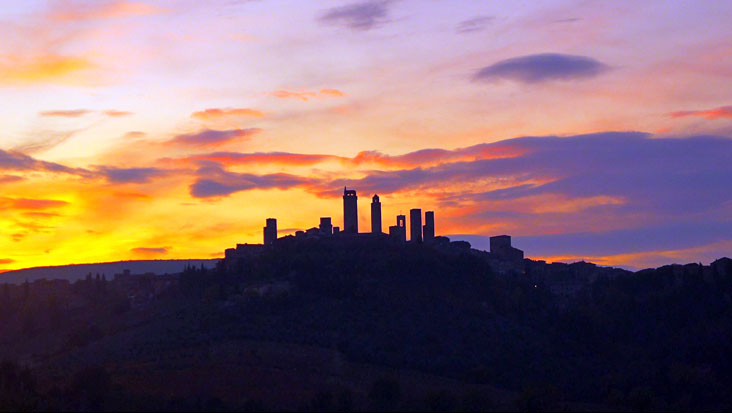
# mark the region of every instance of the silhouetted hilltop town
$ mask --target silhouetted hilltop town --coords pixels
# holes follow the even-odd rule
[[[367,242],[377,241],[387,243],[396,248],[404,244],[424,244],[435,248],[463,250],[470,249],[470,244],[464,241],[451,242],[446,236],[435,236],[435,211],[425,211],[423,224],[421,208],[411,208],[409,215],[409,239],[407,239],[407,223],[405,215],[397,215],[395,225],[388,226],[388,233],[382,232],[382,216],[380,199],[377,194],[373,195],[370,209],[371,227],[370,232],[359,232],[358,207],[358,198],[356,190],[344,187],[343,198],[343,227],[334,226],[331,217],[321,217],[319,226],[297,231],[292,235],[278,237],[277,218],[267,218],[263,233],[263,244],[237,244],[236,248],[225,249],[226,266],[236,266],[237,261],[245,260],[262,252],[264,248],[274,247],[278,244],[304,240],[319,240],[335,246],[365,246]],[[511,245],[511,237],[507,235],[490,236],[490,253],[486,257],[494,262],[496,271],[503,273],[510,272],[524,273],[524,252]]]
[[[331,248],[372,248],[376,245],[386,245],[395,250],[403,249],[413,244],[451,254],[466,253],[485,261],[495,274],[510,275],[522,275],[539,287],[543,287],[558,295],[570,295],[602,276],[612,277],[630,272],[617,268],[601,267],[591,263],[579,262],[571,264],[555,263],[525,259],[523,251],[512,246],[510,235],[490,236],[490,251],[472,249],[467,241],[451,241],[448,237],[436,235],[435,211],[426,211],[423,216],[420,207],[409,210],[409,232],[406,216],[401,214],[396,216],[395,225],[388,226],[388,234],[382,231],[382,206],[378,194],[373,195],[370,207],[371,227],[369,232],[359,232],[358,207],[358,196],[356,190],[343,187],[343,227],[334,226],[332,217],[321,217],[319,226],[297,231],[292,235],[278,237],[277,218],[267,218],[263,233],[263,244],[241,244],[225,250],[224,267],[231,272],[239,271],[268,248],[276,250],[284,245],[295,244],[305,245],[315,242],[325,243]]]

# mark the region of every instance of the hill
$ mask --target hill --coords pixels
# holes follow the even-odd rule
[[[9,283],[18,284],[26,281],[30,282],[41,279],[62,279],[72,281],[82,279],[88,274],[105,274],[110,277],[117,273],[122,273],[126,268],[135,274],[149,273],[162,274],[170,274],[182,272],[186,265],[213,267],[219,259],[187,259],[185,260],[138,260],[96,263],[38,267],[7,271],[0,274],[0,283]]]
[[[110,280],[85,279],[72,283],[47,281],[3,287],[0,291],[0,358],[13,361],[0,367],[0,377],[31,377],[37,385],[24,393],[0,386],[0,400],[12,400],[6,406],[52,409],[175,410],[434,410],[670,410],[723,410],[732,405],[729,349],[732,344],[732,260],[722,258],[711,265],[670,266],[636,272],[598,268],[586,263],[556,265],[524,260],[524,271],[500,273],[506,267],[489,254],[459,244],[395,244],[374,239],[345,242],[286,239],[269,248],[259,248],[208,270],[188,266],[181,275],[156,276],[132,275]],[[547,282],[558,276],[559,284]]]

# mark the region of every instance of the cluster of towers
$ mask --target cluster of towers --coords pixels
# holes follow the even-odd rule
[[[358,223],[358,197],[355,190],[344,187],[343,202],[343,229],[332,225],[331,217],[320,217],[320,226],[306,231],[297,231],[296,236],[309,234],[328,235],[343,233],[350,234],[359,234]],[[410,242],[429,242],[435,238],[435,228],[434,211],[426,211],[424,215],[424,226],[422,222],[422,209],[416,208],[410,210]],[[382,225],[381,203],[378,195],[374,195],[371,204],[371,234],[383,234]],[[396,225],[389,227],[389,236],[403,242],[407,242],[406,216],[397,214]],[[268,218],[264,229],[264,245],[271,245],[277,238],[277,223],[275,218]]]
[[[414,242],[430,241],[434,239],[435,235],[434,211],[426,211],[424,227],[422,224],[422,212],[420,208],[410,209],[410,240]],[[358,198],[355,190],[349,190],[344,187],[343,203],[344,213],[344,231],[351,233],[358,233],[358,221],[357,204]],[[381,203],[378,195],[374,195],[372,199],[371,208],[371,233],[378,234],[382,234],[382,224]],[[389,227],[389,235],[406,242],[406,217],[403,215],[397,215],[396,220],[396,225]]]

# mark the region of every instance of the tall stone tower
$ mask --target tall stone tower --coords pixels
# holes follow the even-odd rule
[[[424,241],[426,242],[434,240],[435,236],[435,228],[434,215],[434,211],[425,211],[425,222],[423,228],[423,233]]]
[[[264,245],[271,245],[277,238],[277,220],[274,218],[268,218],[266,221],[266,225],[263,229],[264,235]]]
[[[381,207],[381,204],[378,195],[375,194],[372,199],[371,208],[371,232],[377,234],[383,233],[382,232]]]
[[[348,190],[344,186],[343,205],[343,209],[344,221],[343,232],[350,233],[358,233],[358,221],[357,194],[355,190]]]
[[[417,208],[410,210],[410,241],[415,242],[422,242],[422,216],[421,209]]]

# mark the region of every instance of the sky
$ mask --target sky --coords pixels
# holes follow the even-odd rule
[[[342,187],[358,190],[360,228],[370,228],[368,203],[374,193],[382,199],[384,229],[412,207],[435,211],[436,232],[486,249],[489,235],[509,234],[528,257],[562,262],[585,261],[638,269],[674,263],[704,262],[732,254],[732,24],[732,3],[724,1],[460,1],[416,0],[330,1],[116,1],[0,1],[0,196],[0,271],[35,266],[137,259],[212,258],[238,243],[261,242],[265,218],[277,217],[281,236],[317,225],[321,216],[333,216],[334,225],[342,225]]]

